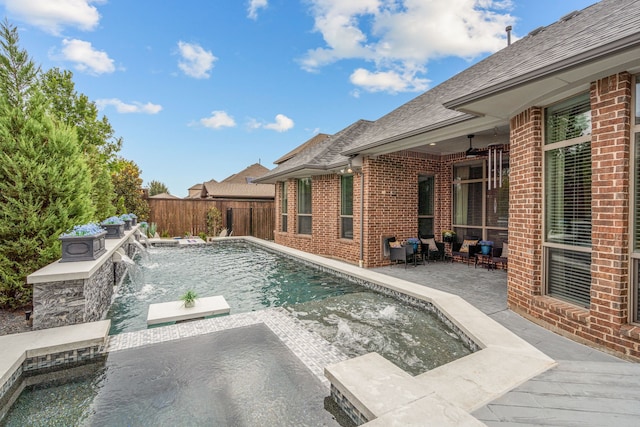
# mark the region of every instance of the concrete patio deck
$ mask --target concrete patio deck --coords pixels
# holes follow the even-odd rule
[[[372,269],[377,272],[457,295],[558,362],[557,366],[532,379],[472,413],[479,420],[489,426],[637,426],[640,414],[640,364],[629,362],[565,338],[532,323],[508,309],[506,299],[506,271],[491,271],[478,267],[440,262],[431,262],[425,265],[384,267]]]

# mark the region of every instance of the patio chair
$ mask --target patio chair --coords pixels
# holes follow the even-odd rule
[[[393,260],[397,264],[403,262],[406,268],[409,261],[415,261],[415,255],[413,245],[402,245],[395,238],[386,240],[389,246],[390,260],[393,266]]]
[[[499,263],[505,271],[507,270],[508,264],[508,242],[504,241],[501,248],[493,248],[493,254],[492,261],[496,267]]]
[[[228,233],[228,229],[225,228],[220,232],[218,237],[226,237]]]
[[[432,233],[431,235],[419,235],[421,243],[421,251],[423,254],[423,258],[427,260],[445,260],[445,247],[444,242],[435,242],[435,237]]]
[[[470,235],[463,235],[463,242],[461,243],[454,242],[452,246],[452,263],[454,258],[458,257],[466,261],[467,265],[469,266],[472,259],[475,264],[475,255],[479,250],[478,243],[481,239],[479,237]]]

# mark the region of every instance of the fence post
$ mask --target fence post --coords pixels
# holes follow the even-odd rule
[[[251,207],[249,211],[249,234],[250,236],[254,236],[253,231],[253,208]]]
[[[233,230],[233,208],[229,208],[231,207],[227,208],[226,218],[228,233],[231,233]]]

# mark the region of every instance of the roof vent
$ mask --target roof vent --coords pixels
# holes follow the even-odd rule
[[[537,28],[528,33],[529,36],[534,36],[539,33],[546,27],[543,26],[541,26]]]
[[[580,13],[580,11],[576,10],[567,14],[560,18],[560,22],[565,22],[571,19]]]

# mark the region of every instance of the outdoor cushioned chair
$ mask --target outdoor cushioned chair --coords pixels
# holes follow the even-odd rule
[[[421,251],[425,260],[439,260],[437,259],[445,260],[445,247],[444,242],[435,242],[435,237],[432,233],[431,235],[419,235],[421,243]]]
[[[500,264],[506,271],[508,264],[508,242],[504,241],[501,248],[494,248],[493,253],[492,260],[495,266],[496,265]]]
[[[462,243],[453,242],[452,259],[452,263],[454,258],[459,257],[462,259],[465,259],[468,266],[470,265],[471,260],[475,260],[475,255],[479,250],[478,243],[480,239],[479,237],[470,235],[464,235]]]
[[[389,246],[390,260],[393,264],[393,260],[397,264],[401,262],[405,263],[405,269],[409,261],[413,260],[414,255],[413,245],[408,245],[402,246],[401,243],[394,238],[389,238],[387,242]]]

